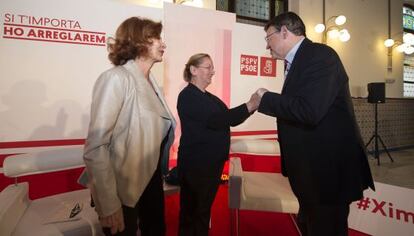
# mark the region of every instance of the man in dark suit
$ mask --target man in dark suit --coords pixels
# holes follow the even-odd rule
[[[299,227],[303,235],[322,236],[347,235],[348,230],[347,221],[350,203],[362,198],[364,189],[374,186],[364,146],[355,117],[349,90],[348,78],[339,56],[333,49],[325,45],[313,42],[306,38],[305,26],[299,16],[292,12],[288,12],[277,16],[265,26],[267,46],[273,58],[285,60],[286,68],[286,77],[281,94],[269,92],[265,89],[259,89],[258,93],[262,98],[258,111],[270,116],[277,117],[278,136],[281,150],[282,166],[282,173],[288,177],[293,191],[298,199],[300,207],[298,217]]]

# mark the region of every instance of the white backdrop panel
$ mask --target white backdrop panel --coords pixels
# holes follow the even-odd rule
[[[238,23],[236,24],[233,31],[232,43],[233,47],[232,54],[232,68],[231,91],[231,106],[235,106],[248,100],[253,92],[262,87],[274,92],[280,92],[283,85],[284,76],[283,73],[283,62],[277,61],[275,77],[260,76],[260,71],[258,71],[258,75],[242,75],[240,72],[240,61],[241,55],[248,55],[257,56],[260,62],[260,57],[270,57],[269,51],[266,50],[265,33],[263,27],[256,26]],[[276,129],[275,119],[257,112],[244,123],[232,129],[234,131],[249,131],[272,130]]]
[[[107,57],[107,51],[105,46],[99,46],[14,39],[5,38],[9,33],[4,30],[4,26],[24,28],[26,34],[31,29],[48,31],[60,29],[60,32],[88,31],[105,33],[105,36],[112,36],[120,23],[127,18],[133,16],[142,16],[157,20],[162,20],[162,10],[112,1],[90,0],[86,1],[78,0],[69,1],[57,0],[39,0],[35,1],[15,0],[0,1],[2,31],[0,39],[0,63],[1,67],[0,92],[0,142],[28,140],[46,140],[80,138],[85,138],[89,117],[89,110],[92,87],[99,74],[111,66]],[[158,78],[162,73],[162,67],[158,65],[155,71]],[[68,24],[62,25],[62,21],[79,23],[74,27]],[[54,20],[47,24],[46,18]]]

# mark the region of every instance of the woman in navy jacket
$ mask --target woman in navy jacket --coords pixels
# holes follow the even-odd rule
[[[177,105],[178,113],[181,123],[182,132],[178,154],[178,173],[181,187],[180,194],[180,215],[179,232],[180,236],[208,235],[208,230],[211,207],[217,192],[224,163],[228,158],[230,143],[230,126],[236,126],[243,122],[257,109],[259,101],[257,95],[253,94],[248,102],[234,108],[230,109],[217,97],[205,90],[210,83],[215,72],[212,60],[208,54],[199,53],[192,56],[188,61],[184,70],[184,80],[189,83],[179,94]]]

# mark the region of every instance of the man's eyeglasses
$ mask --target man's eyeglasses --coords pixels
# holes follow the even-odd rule
[[[213,71],[214,69],[214,67],[212,66],[195,66],[198,68],[202,68],[206,69],[210,71]]]
[[[267,37],[263,38],[266,40],[264,41],[269,41],[272,36],[279,31],[275,31],[271,33],[265,36]]]

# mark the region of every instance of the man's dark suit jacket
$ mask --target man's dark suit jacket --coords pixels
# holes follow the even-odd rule
[[[281,94],[268,92],[263,95],[258,111],[271,116],[277,117],[278,137],[281,149],[282,167],[282,173],[288,177],[293,191],[301,202],[313,204],[326,204],[347,203],[360,199],[364,190],[369,186],[374,190],[374,186],[368,163],[364,145],[356,121],[350,95],[347,75],[339,57],[333,49],[325,45],[312,42],[305,38],[298,50],[293,60],[285,82]]]
[[[240,124],[250,116],[246,104],[243,104],[234,108],[230,109],[216,96],[206,91],[205,93],[190,83],[179,93],[177,104],[177,108],[181,123],[181,135],[178,156],[178,165],[179,171],[195,171],[195,172],[214,175],[214,170],[220,170],[223,166],[224,162],[228,159],[230,143],[230,126],[235,126]]]

